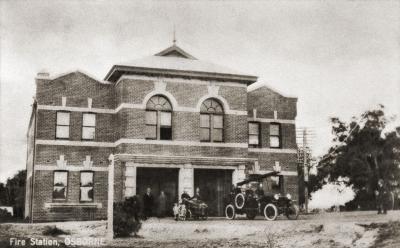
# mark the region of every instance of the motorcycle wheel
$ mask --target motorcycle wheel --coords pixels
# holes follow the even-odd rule
[[[231,204],[230,204],[226,206],[225,211],[225,215],[227,219],[231,220],[235,219],[236,215],[234,206]]]
[[[296,220],[298,217],[299,213],[299,209],[297,205],[295,204],[291,204],[286,211],[286,215],[289,220]]]
[[[278,214],[278,210],[276,206],[274,204],[270,203],[264,207],[264,211],[263,211],[265,219],[270,220],[268,221],[273,221],[277,218]]]

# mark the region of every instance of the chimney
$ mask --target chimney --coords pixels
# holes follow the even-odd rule
[[[37,78],[45,78],[43,79],[48,78],[50,77],[50,74],[47,70],[44,69],[40,70],[37,74]]]

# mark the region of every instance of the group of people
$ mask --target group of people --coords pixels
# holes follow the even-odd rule
[[[164,191],[160,191],[160,195],[156,198],[153,196],[151,188],[150,187],[146,189],[146,193],[144,194],[142,198],[143,206],[143,218],[146,219],[150,217],[156,216],[160,218],[165,217],[167,213],[167,206],[168,200],[166,195]]]

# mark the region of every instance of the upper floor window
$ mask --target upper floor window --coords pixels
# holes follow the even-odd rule
[[[57,112],[56,115],[56,138],[59,139],[67,139],[69,138],[70,120],[70,113],[68,112]]]
[[[200,140],[204,142],[223,142],[223,127],[224,125],[223,120],[224,114],[222,105],[217,101],[213,99],[206,99],[202,104],[200,110]]]
[[[68,179],[68,172],[66,171],[54,171],[53,193],[53,199],[56,200],[65,200],[67,199]]]
[[[85,140],[94,140],[95,138],[95,134],[96,118],[96,114],[90,113],[83,113],[82,120],[82,139]]]
[[[166,97],[159,95],[155,96],[151,97],[147,103],[146,108],[145,121],[146,125],[145,134],[146,139],[163,140],[172,140],[172,107],[170,103]]]
[[[260,123],[256,122],[249,122],[248,125],[248,130],[249,132],[248,137],[248,141],[249,147],[259,147],[260,145]]]
[[[280,148],[281,146],[281,130],[280,124],[276,123],[270,123],[270,128],[269,132],[270,136],[270,147],[273,148]]]
[[[93,179],[94,173],[91,171],[82,171],[80,174],[80,201],[89,202],[93,201]]]

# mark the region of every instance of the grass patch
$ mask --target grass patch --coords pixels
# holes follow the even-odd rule
[[[378,235],[375,241],[374,245],[372,245],[373,248],[388,247],[400,247],[400,221],[388,221],[390,222],[382,223],[372,223],[367,225],[363,224],[357,224],[367,229],[368,230],[374,229],[378,229]]]

